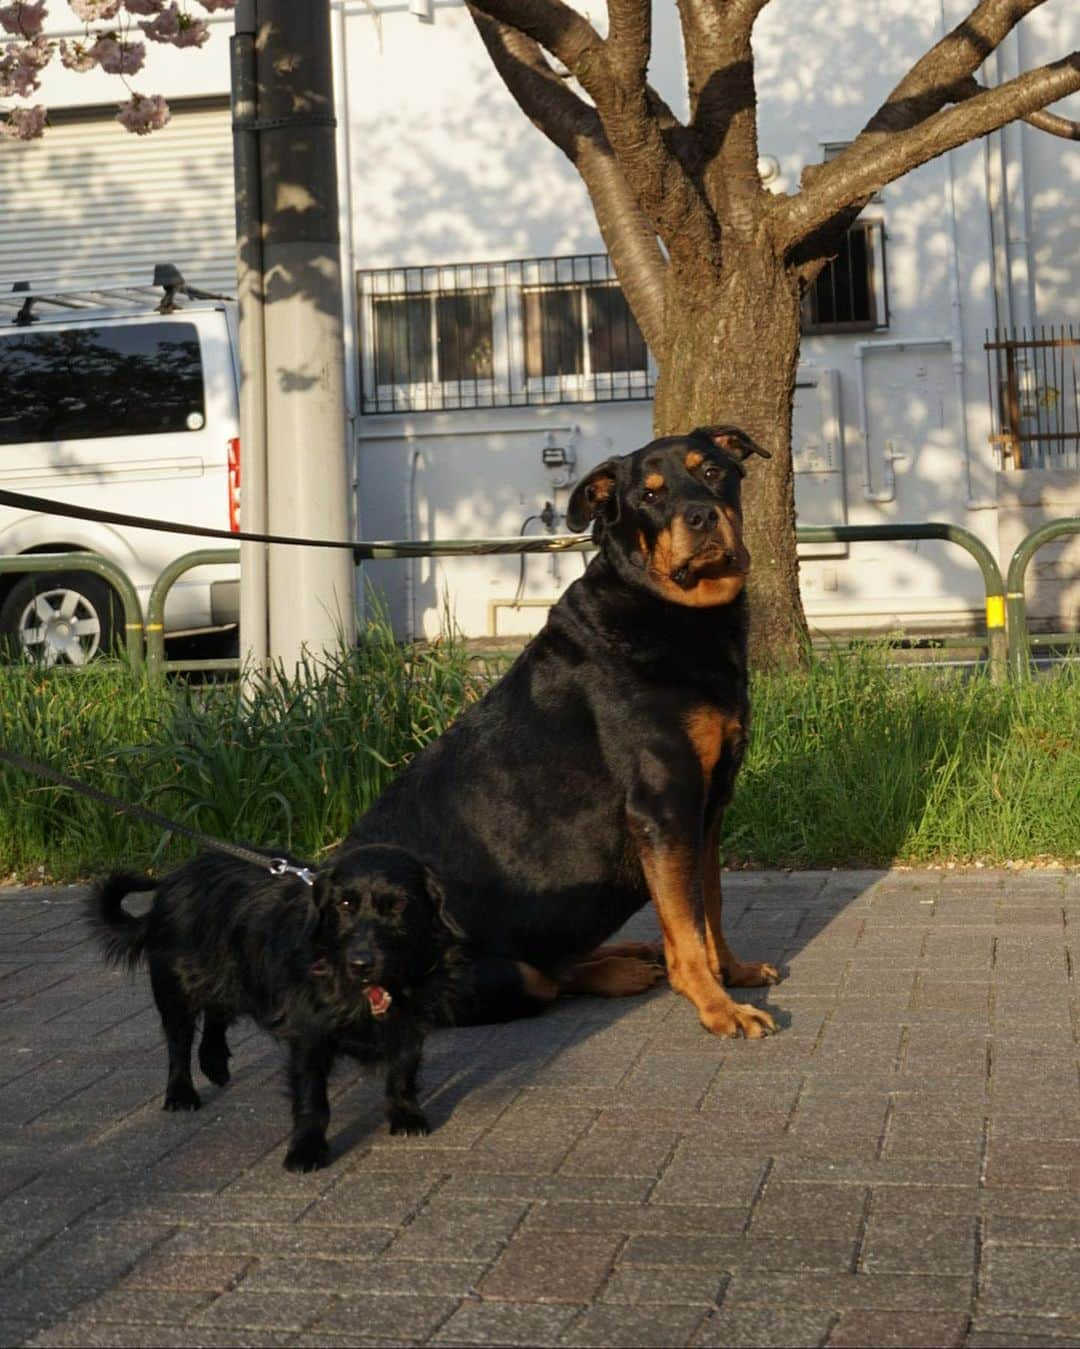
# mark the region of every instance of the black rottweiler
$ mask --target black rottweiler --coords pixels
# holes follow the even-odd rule
[[[721,921],[720,826],[747,743],[746,599],[742,589],[751,562],[741,536],[740,486],[749,454],[768,455],[737,427],[720,426],[659,440],[596,467],[573,491],[566,518],[574,531],[592,522],[599,553],[553,608],[545,626],[495,688],[409,764],[353,829],[347,843],[394,842],[435,868],[446,889],[448,907],[466,935],[473,964],[472,991],[459,1010],[460,1020],[498,1020],[534,1012],[562,989],[614,995],[640,991],[664,975],[658,949],[643,946],[597,947],[651,897],[660,918],[667,978],[696,1008],[703,1025],[718,1035],[758,1038],[776,1029],[769,1012],[733,1001],[722,987],[770,984],[780,977],[771,965],[739,962],[724,940]]]
[[[284,1164],[291,1171],[309,1171],[327,1165],[328,1077],[337,1055],[386,1064],[386,1107],[391,1133],[426,1134],[429,1128],[415,1096],[424,1035],[433,1024],[447,1021],[458,967],[459,931],[445,913],[443,892],[429,869],[399,847],[373,846],[342,852],[327,869],[308,874],[312,884],[295,874],[272,874],[263,866],[219,854],[202,854],[157,881],[138,874],[117,873],[97,884],[88,902],[88,915],[110,962],[134,967],[145,959],[169,1049],[165,1110],[197,1110],[202,1102],[192,1082],[190,1061],[197,1017],[204,1016],[198,1061],[208,1080],[222,1086],[229,1080],[227,1028],[246,1015],[288,1046],[293,1128]],[[151,909],[141,918],[126,913],[121,902],[130,893],[154,889]]]

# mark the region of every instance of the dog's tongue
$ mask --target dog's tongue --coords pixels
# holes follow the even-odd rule
[[[368,999],[373,1015],[378,1017],[386,1014],[391,1006],[392,998],[388,991],[377,985],[370,985],[363,991]]]

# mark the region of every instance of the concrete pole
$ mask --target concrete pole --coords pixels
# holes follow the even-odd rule
[[[259,176],[261,198],[267,466],[267,524],[270,533],[348,540],[352,535],[350,518],[339,226],[329,0],[254,0]],[[354,564],[348,551],[274,546],[268,549],[269,656],[292,675],[306,654],[314,660],[355,640]]]
[[[235,13],[235,32],[231,44],[232,95],[237,245],[237,293],[239,305],[241,492],[241,527],[252,532],[267,533],[267,479],[263,254],[257,118],[256,0],[239,0]],[[241,543],[240,620],[241,657],[245,683],[249,689],[257,683],[266,666],[268,651],[268,550],[265,544]]]

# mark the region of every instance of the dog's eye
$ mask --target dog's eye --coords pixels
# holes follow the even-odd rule
[[[350,911],[355,907],[354,900],[348,897],[343,897],[338,900],[338,907],[345,911]]]
[[[716,464],[710,463],[703,468],[703,475],[706,480],[711,482],[717,480],[721,475],[721,470]]]
[[[647,504],[654,504],[659,498],[659,494],[657,491],[650,489],[646,489],[642,495],[643,502]]]

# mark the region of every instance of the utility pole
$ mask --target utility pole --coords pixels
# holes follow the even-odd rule
[[[233,102],[235,126],[241,355],[241,526],[257,532],[348,540],[351,535],[338,202],[329,0],[239,0],[233,49]],[[355,640],[354,565],[349,551],[244,544],[241,567],[241,652],[257,670],[269,659],[292,675],[306,654],[315,660]]]

